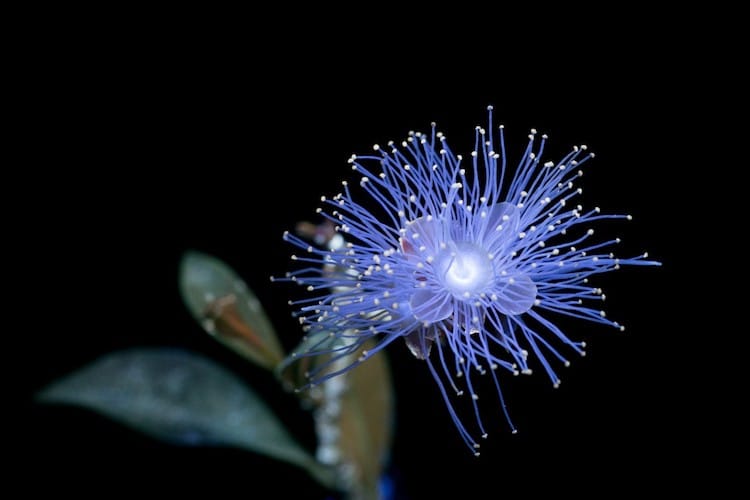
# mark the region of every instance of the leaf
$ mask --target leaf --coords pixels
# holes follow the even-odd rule
[[[293,439],[283,425],[259,397],[233,374],[211,361],[199,355],[175,349],[161,348],[141,348],[113,353],[102,357],[80,370],[52,384],[39,393],[38,400],[47,403],[58,403],[82,406],[98,412],[155,438],[182,445],[221,445],[238,447],[294,464],[304,468],[323,485],[333,487],[333,478],[329,470],[323,467]]]
[[[393,412],[394,400],[389,365],[385,353],[381,352],[345,374],[348,390],[343,394],[339,427],[341,432],[341,449],[346,461],[357,464],[358,479],[356,483],[361,490],[357,496],[364,498],[377,498],[371,494],[378,491],[378,484],[390,450],[393,427]],[[375,343],[365,344],[365,349],[371,349]]]
[[[349,477],[339,486],[349,491],[352,498],[377,498],[378,484],[390,450],[393,428],[394,398],[389,366],[385,353],[381,352],[369,358],[354,368],[300,393],[302,399],[316,408],[314,413],[318,438],[318,460],[331,465],[346,465]],[[301,386],[308,382],[307,374],[325,366],[330,359],[328,354],[315,354],[340,346],[341,339],[326,332],[319,331],[308,335],[278,369],[283,376]],[[318,375],[342,369],[356,361],[359,352],[335,361]],[[369,351],[376,344],[373,340],[361,346]]]
[[[337,344],[337,338],[324,331],[317,331],[305,335],[302,340],[289,356],[278,365],[275,370],[278,379],[282,381],[286,390],[291,391],[297,388],[305,386],[309,381],[307,375],[330,358],[326,355],[315,354],[330,350]],[[297,394],[304,399],[312,399],[315,404],[319,403],[319,391],[302,391]]]
[[[189,252],[184,255],[180,265],[179,286],[183,300],[193,316],[208,333],[246,358],[268,369],[274,369],[284,357],[283,349],[271,324],[254,294],[232,269],[219,260],[198,252]]]

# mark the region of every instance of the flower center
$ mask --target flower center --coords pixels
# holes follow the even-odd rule
[[[470,242],[451,243],[444,251],[439,254],[436,260],[438,275],[449,292],[457,297],[465,298],[485,290],[492,285],[495,277],[492,263],[487,252],[477,245]]]

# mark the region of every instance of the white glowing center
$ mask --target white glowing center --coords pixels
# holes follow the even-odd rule
[[[471,295],[486,290],[494,281],[494,272],[492,263],[486,251],[471,242],[460,242],[449,246],[446,250],[441,253],[437,260],[439,273],[446,288],[454,295],[465,297],[467,293]]]

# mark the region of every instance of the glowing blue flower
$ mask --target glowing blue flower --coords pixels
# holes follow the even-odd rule
[[[309,374],[312,382],[319,382],[349,369],[400,337],[417,358],[424,359],[439,387],[452,418],[466,444],[476,452],[479,445],[455,413],[447,388],[462,396],[458,377],[470,395],[480,434],[487,437],[477,406],[478,395],[471,375],[490,373],[510,426],[495,370],[502,367],[514,374],[531,373],[529,352],[533,353],[556,387],[560,381],[548,357],[568,366],[569,362],[557,345],[584,356],[585,343],[572,341],[549,319],[550,313],[572,316],[625,329],[602,312],[603,291],[588,283],[588,277],[627,265],[659,265],[644,255],[620,260],[604,249],[620,241],[592,242],[590,222],[631,217],[601,214],[599,207],[586,210],[574,200],[583,191],[574,184],[582,174],[580,167],[594,156],[585,146],[576,147],[558,163],[541,159],[547,137],[532,130],[526,150],[512,175],[507,168],[502,125],[497,138],[493,138],[491,106],[488,129],[476,127],[474,150],[468,159],[453,154],[433,123],[431,134],[413,133],[399,147],[391,142],[385,148],[374,145],[375,155],[351,157],[352,168],[361,175],[359,186],[369,197],[355,195],[346,181],[342,193],[324,201],[330,210],[317,209],[338,231],[324,250],[311,246],[299,237],[286,232],[285,239],[308,252],[292,259],[310,264],[285,276],[318,295],[298,302],[300,320],[312,334],[323,331],[339,341],[334,345],[320,343],[320,349],[333,354],[331,361]],[[362,345],[371,337],[380,340],[375,348],[363,352]],[[353,362],[343,367],[335,362],[356,352]]]

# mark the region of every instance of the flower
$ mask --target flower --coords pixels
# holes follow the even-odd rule
[[[489,106],[489,128],[475,127],[475,146],[468,159],[452,153],[443,134],[432,125],[431,134],[413,133],[399,146],[390,141],[385,149],[374,145],[375,155],[353,156],[349,161],[360,176],[361,197],[345,180],[342,192],[330,199],[321,198],[329,210],[317,209],[328,221],[327,248],[318,248],[287,232],[283,238],[307,252],[291,259],[307,264],[282,278],[307,287],[315,296],[295,302],[298,317],[309,333],[323,338],[309,354],[331,353],[331,360],[308,374],[314,384],[349,370],[400,337],[416,358],[425,361],[438,386],[452,419],[465,443],[478,455],[479,444],[456,413],[448,388],[459,396],[468,391],[481,437],[487,436],[478,408],[473,374],[490,373],[512,432],[516,432],[505,408],[496,369],[501,368],[515,374],[531,374],[530,351],[556,386],[560,383],[551,359],[566,366],[570,363],[559,346],[583,356],[585,343],[571,340],[549,317],[559,313],[624,329],[618,322],[608,319],[600,306],[606,295],[588,283],[588,277],[627,265],[660,265],[643,255],[621,259],[604,250],[620,240],[593,242],[589,223],[604,219],[631,219],[627,216],[603,214],[599,208],[585,209],[574,201],[583,191],[575,185],[582,173],[581,166],[595,156],[584,146],[576,147],[559,162],[541,160],[547,137],[532,129],[525,152],[513,173],[507,166],[503,126],[493,138],[492,110]],[[362,350],[363,344],[374,337],[380,341],[375,348]],[[346,358],[352,360],[343,368],[335,362]]]

